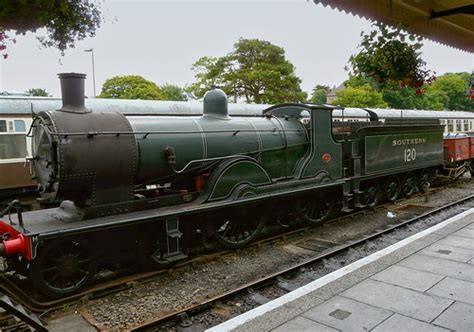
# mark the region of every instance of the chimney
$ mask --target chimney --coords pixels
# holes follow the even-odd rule
[[[62,98],[63,104],[60,110],[61,111],[73,113],[86,113],[91,112],[85,108],[85,101],[84,90],[86,74],[78,73],[61,73],[58,74],[60,81]]]

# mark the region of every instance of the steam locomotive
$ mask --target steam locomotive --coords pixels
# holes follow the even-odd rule
[[[29,157],[31,157],[31,137],[26,136],[33,119],[32,112],[51,111],[62,108],[62,98],[4,95],[0,95],[0,208],[13,199],[23,197],[22,202],[34,203],[29,198],[37,195],[37,182],[31,179]],[[153,116],[157,115],[166,116],[202,116],[202,102],[196,101],[185,101],[126,100],[116,99],[85,98],[85,106],[92,112],[114,111],[129,116]],[[474,134],[474,112],[462,111],[399,110],[395,109],[374,109],[369,109],[376,113],[382,122],[387,118],[437,118],[445,128],[445,134],[456,135],[463,133],[469,133]],[[258,104],[228,103],[228,114],[233,117],[241,116],[250,117],[254,116],[261,117],[262,111],[273,105]],[[334,122],[345,121],[369,121],[368,113],[361,109],[347,107],[342,110],[337,109],[332,112],[332,118]]]
[[[34,173],[43,199],[62,203],[56,208],[22,213],[18,205],[12,202],[0,222],[0,256],[5,257],[8,269],[30,277],[38,290],[52,297],[61,297],[78,291],[91,282],[100,267],[111,262],[143,259],[156,264],[170,264],[187,257],[187,248],[198,241],[211,238],[227,248],[242,248],[259,236],[265,224],[283,215],[294,214],[307,223],[315,225],[322,224],[336,207],[345,212],[360,208],[376,206],[382,199],[393,202],[402,195],[410,196],[417,190],[425,191],[434,172],[444,169],[443,128],[436,119],[387,119],[382,123],[374,112],[368,111],[369,122],[331,122],[331,112],[339,107],[327,105],[301,104],[280,104],[267,108],[260,117],[229,117],[226,93],[216,89],[207,92],[204,98],[202,116],[186,117],[126,116],[117,112],[89,112],[84,105],[84,75],[75,73],[60,74],[63,105],[60,110],[41,112],[35,116],[32,127]]]

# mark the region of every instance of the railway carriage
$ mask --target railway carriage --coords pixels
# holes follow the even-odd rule
[[[13,114],[0,116],[0,197],[15,194],[19,191],[23,193],[29,193],[35,190],[31,183],[29,166],[26,162],[26,158],[31,154],[31,144],[28,144],[26,135],[28,129],[31,125],[32,121],[31,117],[26,118]]]
[[[328,105],[284,104],[268,107],[261,116],[229,117],[227,98],[221,90],[210,90],[204,98],[202,115],[186,117],[166,116],[127,116],[118,112],[91,112],[84,105],[84,74],[60,74],[64,105],[59,110],[41,112],[34,118],[32,161],[42,197],[47,200],[61,202],[60,207],[23,213],[14,201],[5,212],[11,215],[0,222],[0,256],[6,257],[8,268],[30,277],[40,291],[52,297],[64,296],[77,291],[89,283],[100,265],[120,261],[137,261],[142,258],[157,264],[170,264],[186,257],[188,248],[202,240],[212,238],[228,248],[239,248],[248,244],[258,236],[265,224],[282,215],[292,214],[313,225],[323,223],[335,208],[346,212],[358,208],[376,206],[382,197],[392,202],[401,195],[410,196],[417,188],[424,189],[434,171],[443,167],[443,127],[434,119],[387,119],[381,122],[375,112],[367,111],[370,122],[332,122],[332,113],[340,108]]]

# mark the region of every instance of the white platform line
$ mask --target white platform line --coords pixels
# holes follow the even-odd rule
[[[205,331],[214,332],[229,331],[251,320],[312,292],[339,278],[379,259],[407,245],[452,223],[469,215],[474,213],[474,207],[421,232],[413,235],[388,247],[359,260],[331,273],[324,276],[310,283],[280,297],[231,319],[225,322],[211,328]]]

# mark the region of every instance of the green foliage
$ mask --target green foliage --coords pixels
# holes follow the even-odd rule
[[[265,103],[294,102],[306,100],[307,96],[301,89],[300,85],[301,81],[295,74],[295,68],[285,57],[284,49],[265,41],[257,39],[247,39],[241,38],[234,46],[234,50],[225,56],[219,58],[207,57],[202,57],[193,64],[192,69],[195,73],[196,82],[190,86],[189,91],[200,97],[213,86],[217,86],[224,90],[229,96],[236,98],[245,98],[246,102]]]
[[[470,73],[448,73],[438,77],[430,84],[425,84],[417,88],[409,87],[386,87],[380,90],[383,96],[383,100],[387,103],[389,108],[402,109],[413,109],[436,110],[450,109],[451,110],[474,110],[474,100],[470,99],[466,92],[468,88],[471,77]],[[376,85],[370,78],[359,76],[352,76],[343,83],[347,87],[354,87],[358,88],[362,87],[375,89]]]
[[[357,76],[350,75],[348,80],[344,81],[343,85],[346,87],[352,87],[356,88],[365,87],[369,88],[376,89],[373,80],[367,77]]]
[[[426,63],[421,58],[421,52],[419,51],[422,46],[422,38],[408,33],[399,27],[391,27],[378,23],[374,25],[375,29],[368,33],[362,32],[361,37],[360,49],[359,53],[352,55],[349,60],[352,70],[352,75],[371,79],[377,90],[398,87],[403,88],[407,86],[417,88],[421,87],[425,82],[429,83],[436,78],[430,71],[425,68]]]
[[[383,98],[385,102],[387,102],[390,108],[401,109],[413,109],[436,110],[441,110],[445,108],[443,101],[444,96],[441,94],[436,94],[429,92],[422,94],[416,94],[416,90],[414,88],[406,87],[399,89],[387,89],[383,91]]]
[[[5,52],[7,47],[7,43],[16,41],[6,32],[10,30],[15,30],[17,34],[24,34],[27,32],[34,32],[40,28],[46,28],[46,35],[38,37],[42,45],[46,47],[55,47],[62,51],[70,47],[74,47],[76,41],[81,40],[89,36],[93,37],[97,28],[99,28],[102,21],[102,18],[98,2],[93,0],[46,0],[16,1],[8,0],[1,3],[0,8],[0,52]],[[7,53],[3,53],[4,58],[8,57]]]
[[[198,97],[202,97],[205,93],[205,92],[214,87],[219,87],[224,89],[227,94],[231,92],[227,89],[226,82],[224,76],[226,70],[227,62],[227,57],[219,58],[209,57],[205,56],[200,58],[192,65],[192,69],[195,73],[196,82],[191,85],[187,90],[192,93]]]
[[[42,88],[32,88],[28,90],[24,93],[30,96],[37,96],[50,97],[50,96],[46,90]]]
[[[330,90],[329,86],[321,85],[317,85],[312,89],[312,94],[310,100],[311,103],[322,104],[327,103],[327,94]]]
[[[465,110],[474,111],[474,100],[470,99],[466,91],[468,90],[469,86],[470,74],[466,73],[446,73],[445,75],[439,76],[427,90],[429,92],[433,94],[442,96],[444,107],[451,110]]]
[[[163,96],[163,100],[180,101],[186,101],[187,99],[186,93],[185,93],[184,89],[178,86],[170,84],[165,84],[160,87]]]
[[[149,81],[138,75],[129,75],[125,76],[116,76],[106,80],[102,87],[102,91],[98,98],[132,99],[153,100],[162,100],[164,97],[160,88],[153,82]]]
[[[382,94],[370,88],[364,87],[347,87],[346,89],[342,90],[336,92],[336,98],[334,104],[346,107],[371,108],[386,108],[387,104],[382,98]]]
[[[468,73],[448,73],[438,77],[431,85],[425,85],[419,88],[424,93],[417,93],[417,89],[408,87],[397,89],[387,89],[383,90],[383,99],[388,103],[390,108],[409,109],[443,110],[443,109],[456,110],[466,110],[470,111],[474,110],[474,100],[470,100],[466,92],[470,76]]]

